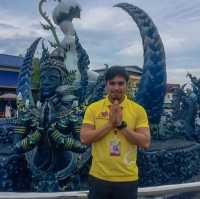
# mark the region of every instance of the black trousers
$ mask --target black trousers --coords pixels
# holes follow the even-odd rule
[[[106,181],[96,178],[92,176],[89,176],[89,193],[88,198],[91,199],[137,199],[137,195],[138,183],[137,181],[125,182],[114,182]]]

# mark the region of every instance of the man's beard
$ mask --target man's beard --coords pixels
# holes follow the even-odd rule
[[[111,98],[113,101],[116,100],[120,101],[123,97],[123,94],[121,93],[114,94],[116,93],[112,94],[111,93]]]

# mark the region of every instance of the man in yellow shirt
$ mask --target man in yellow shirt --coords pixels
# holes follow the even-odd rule
[[[150,135],[147,116],[143,107],[127,98],[126,94],[127,84],[129,78],[127,73],[123,67],[114,66],[108,69],[105,77],[107,94],[106,98],[98,101],[88,106],[84,118],[80,134],[82,143],[87,144],[92,144],[92,164],[89,177],[89,199],[133,199],[137,198],[138,170],[136,162],[137,158],[137,146],[145,148],[148,148],[150,144]]]

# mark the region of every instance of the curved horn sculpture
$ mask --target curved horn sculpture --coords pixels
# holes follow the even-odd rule
[[[132,18],[136,23],[139,29],[142,38],[144,54],[144,59],[143,74],[140,83],[138,91],[136,94],[136,101],[145,107],[149,116],[150,122],[155,124],[159,123],[163,108],[162,109],[163,105],[166,87],[166,69],[165,54],[164,47],[157,29],[152,20],[143,10],[133,5],[126,3],[115,4],[114,8],[115,7],[119,7],[126,11]]]
[[[30,103],[32,106],[34,103],[32,96],[31,85],[32,66],[32,61],[38,44],[41,38],[39,38],[35,40],[27,51],[24,59],[23,64],[20,70],[18,78],[17,93],[17,95],[21,94],[22,95],[22,99],[25,103],[27,99]]]
[[[41,23],[41,24],[45,31],[46,30],[51,30],[52,33],[56,43],[55,44],[52,42],[49,43],[54,47],[60,47],[60,42],[57,35],[55,28],[50,19],[47,15],[47,11],[46,13],[43,9],[43,4],[47,2],[47,0],[40,0],[39,5],[39,11],[44,20],[48,23],[46,24]],[[57,1],[60,2],[60,0]]]

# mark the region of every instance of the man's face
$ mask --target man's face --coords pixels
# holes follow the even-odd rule
[[[127,83],[124,77],[120,76],[116,76],[112,79],[107,81],[106,84],[107,93],[109,97],[113,100],[120,100],[124,97],[125,93],[126,95]]]
[[[42,71],[41,72],[40,80],[41,86],[40,85],[41,90],[41,94],[43,96],[41,97],[48,98],[54,95],[55,93],[56,88],[61,84],[61,79],[60,74],[58,70],[51,68],[47,68],[49,69],[46,69]]]

